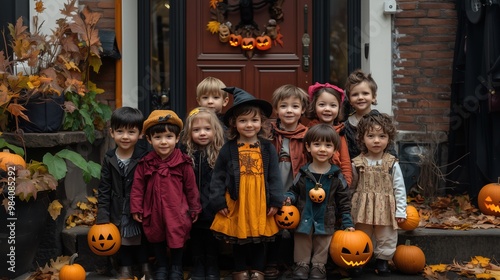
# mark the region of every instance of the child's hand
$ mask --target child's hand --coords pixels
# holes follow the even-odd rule
[[[284,200],[283,205],[288,205],[286,204],[290,205],[291,203],[291,198],[290,197],[286,197],[285,202]]]
[[[396,218],[396,221],[399,223],[405,222],[407,220],[404,218]]]
[[[353,227],[349,227],[347,228],[346,229],[346,230],[351,232],[355,231],[355,228]]]
[[[191,212],[190,217],[191,215],[192,223],[195,223],[197,221],[198,217],[198,213],[194,212]]]
[[[225,208],[218,211],[218,212],[222,215],[226,217],[229,215],[229,211],[228,208]]]
[[[267,216],[273,216],[277,213],[278,209],[277,207],[270,207],[268,211]]]
[[[133,213],[132,216],[135,221],[142,223],[142,214],[140,213]]]

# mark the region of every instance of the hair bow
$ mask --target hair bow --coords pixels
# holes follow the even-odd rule
[[[167,122],[167,121],[173,116],[169,114],[164,117],[160,116],[158,119],[159,123]]]
[[[343,103],[345,95],[343,90],[340,88],[334,85],[328,84],[330,83],[321,84],[317,82],[316,83],[308,88],[308,92],[310,100],[311,102],[313,99],[313,97],[316,92],[323,88],[330,88],[340,93],[341,100],[340,103],[341,104]]]

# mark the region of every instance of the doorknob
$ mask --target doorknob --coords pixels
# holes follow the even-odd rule
[[[302,69],[304,72],[308,72],[310,64],[309,59],[310,59],[309,52],[310,41],[310,37],[308,33],[308,7],[306,3],[304,6],[304,33],[302,37],[302,46],[303,50],[302,61]]]

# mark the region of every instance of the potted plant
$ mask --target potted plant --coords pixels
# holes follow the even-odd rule
[[[70,130],[84,130],[89,141],[93,143],[95,127],[102,129],[111,116],[111,109],[96,100],[96,95],[102,92],[89,79],[91,70],[97,73],[102,63],[100,56],[102,49],[96,25],[102,14],[90,11],[86,6],[79,12],[75,0],[69,0],[60,11],[61,17],[56,20],[56,27],[50,35],[43,34],[41,28],[45,22],[39,20],[41,14],[45,10],[43,0],[38,0],[36,4],[36,15],[32,17],[33,21],[33,27],[30,31],[20,17],[15,24],[8,24],[9,33],[3,32],[4,41],[8,43],[4,51],[0,51],[0,128],[4,131],[8,129],[17,131],[20,127],[26,132],[54,132],[60,130],[63,116],[65,119],[63,129]],[[40,124],[39,122],[53,116],[60,116],[60,121],[51,121],[47,124]],[[36,109],[33,105],[42,105],[42,109]],[[14,123],[8,127],[9,120]]]
[[[42,162],[35,161],[25,162],[23,158],[24,154],[24,149],[8,143],[5,139],[0,137],[0,161],[0,184],[1,202],[5,209],[0,211],[0,218],[13,227],[4,227],[0,231],[0,249],[3,253],[12,251],[16,258],[12,265],[16,267],[15,271],[6,271],[7,275],[0,275],[0,277],[7,276],[13,278],[29,270],[35,257],[40,240],[40,236],[49,215],[55,220],[59,215],[63,206],[57,199],[51,199],[50,192],[56,190],[60,180],[65,177],[68,169],[66,162],[69,161],[82,170],[84,179],[88,183],[91,178],[99,179],[101,166],[93,161],[86,161],[82,156],[71,150],[63,149],[55,154],[47,153],[43,156]],[[9,264],[11,257],[4,253],[0,258],[3,263]],[[19,154],[21,159],[15,158],[13,154]]]

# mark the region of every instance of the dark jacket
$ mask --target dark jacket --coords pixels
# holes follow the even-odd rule
[[[325,235],[331,235],[335,232],[336,211],[342,219],[342,226],[345,228],[354,226],[351,215],[351,204],[347,185],[338,166],[332,165],[330,170],[324,174],[319,182],[326,193],[326,199],[321,203],[315,203],[309,197],[309,192],[315,185],[315,180],[314,176],[309,169],[309,163],[301,168],[300,173],[300,177],[296,178],[296,182],[286,194],[286,196],[291,198],[292,203],[296,205],[300,213],[300,223],[295,231],[306,234]]]
[[[210,207],[216,212],[227,207],[225,196],[225,191],[229,192],[231,199],[237,200],[239,195],[240,173],[239,156],[237,142],[236,140],[230,140],[222,147],[213,170],[212,178],[210,186]],[[278,158],[276,150],[272,143],[264,139],[259,139],[263,162],[266,193],[266,202],[267,208],[272,207],[281,208],[284,199],[283,192],[283,185],[278,165]]]
[[[126,174],[121,174],[121,171],[118,165],[118,160],[115,153],[117,148],[112,149],[107,152],[104,157],[101,169],[101,176],[100,183],[98,187],[98,209],[96,221],[97,224],[107,223],[111,222],[118,226],[119,226],[121,222],[122,214],[130,215],[130,192],[134,174],[138,161],[148,152],[137,145],[136,145],[128,166]]]

